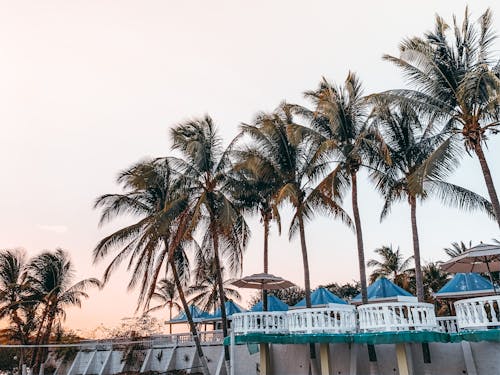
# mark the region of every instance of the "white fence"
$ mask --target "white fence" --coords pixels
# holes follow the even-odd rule
[[[283,333],[288,331],[288,325],[287,312],[248,312],[244,313],[232,314],[232,327],[236,335],[237,334],[246,334],[251,332],[258,333]]]
[[[322,308],[315,308],[291,310],[287,314],[289,330],[292,333],[344,333],[356,331],[356,310],[354,306],[338,304],[330,304],[326,307]]]
[[[472,329],[494,327],[500,327],[500,296],[496,295],[494,296],[490,296],[461,300],[454,303],[456,311],[458,329]]]
[[[439,328],[440,331],[446,333],[457,333],[458,331],[457,319],[456,316],[447,316],[443,317],[438,317],[436,318]]]

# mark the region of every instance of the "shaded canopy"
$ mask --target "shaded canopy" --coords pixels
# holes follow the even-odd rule
[[[272,295],[268,295],[267,298],[267,307],[268,305],[267,311],[287,311],[290,307],[285,303],[276,297]],[[258,303],[253,306],[250,310],[250,311],[254,312],[258,312],[263,311],[263,305],[262,301],[259,301]]]
[[[326,305],[330,303],[341,304],[347,304],[347,302],[343,300],[325,288],[317,288],[311,295],[311,305],[314,306],[322,305]],[[296,307],[306,307],[305,297],[293,306]]]
[[[407,291],[400,287],[384,277],[381,277],[378,279],[367,288],[367,293],[369,302],[374,302],[407,301],[416,301],[416,297],[415,297]],[[362,303],[361,293],[352,299],[352,304],[358,304]]]
[[[500,271],[500,245],[486,244],[482,243],[465,251],[461,254],[442,264],[441,267],[444,271],[452,273],[467,272],[489,272]]]
[[[232,284],[238,287],[244,288],[259,289],[269,290],[274,289],[283,289],[295,286],[293,283],[280,277],[271,274],[265,273],[260,273],[258,274],[254,274],[232,282]]]
[[[195,305],[193,304],[189,306],[189,310],[193,319],[194,322],[199,322],[205,319],[210,317],[209,313],[202,310]],[[177,316],[166,322],[167,324],[176,323],[186,323],[187,321],[186,313],[182,310]]]
[[[489,295],[494,293],[493,285],[488,280],[476,273],[458,273],[437,292],[433,295],[437,298],[448,298],[452,299],[454,298],[469,297]]]
[[[236,313],[239,313],[247,311],[242,307],[231,300],[225,302],[225,308],[227,317],[229,317]],[[209,314],[205,321],[209,321],[220,320],[221,318],[221,311],[220,306],[213,314]]]

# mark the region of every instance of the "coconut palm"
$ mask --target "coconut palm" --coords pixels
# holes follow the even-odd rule
[[[383,135],[390,157],[390,164],[383,157],[377,162],[371,175],[376,184],[377,189],[381,192],[385,201],[381,214],[381,220],[385,218],[390,211],[393,204],[406,200],[410,207],[410,214],[415,267],[416,290],[419,301],[424,301],[424,294],[420,256],[420,250],[417,221],[417,201],[422,201],[432,195],[439,197],[444,204],[467,210],[482,210],[492,215],[491,205],[486,199],[462,187],[444,181],[456,164],[453,151],[453,140],[432,131],[432,124],[426,127],[422,125],[420,118],[414,109],[406,105],[392,107],[383,102],[378,102],[374,112],[374,120]],[[417,174],[421,174],[423,164],[428,172],[422,179],[422,184],[419,189],[415,189],[409,182]]]
[[[396,284],[400,286],[403,286],[407,284],[408,274],[413,257],[413,255],[405,259],[399,247],[395,251],[390,244],[390,246],[383,246],[374,250],[374,252],[380,256],[382,260],[370,259],[367,264],[370,267],[375,268],[370,275],[370,282],[372,283],[377,279],[383,276],[389,278]]]
[[[310,122],[310,129],[301,126],[295,127],[295,131],[307,136],[314,142],[320,156],[331,155],[336,164],[332,171],[327,175],[322,184],[326,192],[342,199],[350,187],[351,191],[351,198],[356,235],[362,298],[363,303],[367,303],[367,290],[366,273],[363,238],[358,200],[358,171],[367,164],[367,157],[375,152],[383,153],[383,143],[375,128],[367,126],[367,113],[368,103],[363,96],[360,79],[350,71],[342,88],[323,79],[316,90],[306,92],[305,97],[313,103],[313,110],[298,106],[294,106],[294,110],[307,118]]]
[[[33,294],[41,303],[42,308],[38,331],[36,344],[47,344],[53,331],[55,323],[59,320],[65,320],[65,309],[69,307],[76,306],[80,307],[83,299],[88,297],[87,290],[92,287],[100,287],[100,281],[94,278],[89,278],[73,283],[75,270],[67,252],[61,249],[56,249],[54,252],[46,251],[35,257],[27,264],[28,280]],[[47,352],[46,348],[42,349],[36,348],[33,355],[32,364],[37,367],[42,361]]]
[[[460,243],[456,242],[452,242],[451,247],[445,248],[443,249],[446,254],[451,258],[453,258],[460,255],[465,251],[472,247],[472,241],[469,241],[468,244],[467,244],[462,241]]]
[[[199,259],[194,272],[194,284],[189,288],[189,292],[192,296],[190,300],[190,303],[201,307],[203,311],[215,311],[220,305],[219,289],[218,285],[215,260],[212,258],[208,259]],[[230,286],[234,279],[223,279],[223,301],[234,300],[240,300],[241,296],[237,290],[233,287]],[[222,274],[224,278],[224,267],[222,267]]]
[[[306,306],[311,307],[310,292],[310,274],[306,241],[305,228],[306,222],[310,221],[316,213],[323,212],[341,219],[350,226],[351,224],[350,218],[335,200],[333,196],[327,193],[323,187],[317,183],[324,175],[328,166],[322,159],[317,157],[317,152],[307,137],[301,137],[293,132],[294,122],[288,105],[283,105],[272,114],[260,114],[256,119],[254,124],[242,125],[243,132],[251,137],[253,144],[260,152],[258,163],[273,166],[268,170],[274,170],[282,184],[275,197],[275,205],[280,206],[287,202],[291,203],[294,213],[289,229],[290,239],[299,232],[303,264]]]
[[[142,304],[147,311],[161,271],[166,267],[171,274],[188,321],[203,368],[204,373],[208,375],[208,368],[184,292],[183,276],[185,263],[184,248],[194,241],[185,226],[187,218],[191,217],[192,210],[182,185],[173,182],[178,180],[167,159],[157,159],[139,162],[120,174],[117,181],[124,189],[124,194],[106,194],[96,200],[95,207],[102,207],[101,224],[121,215],[131,215],[137,218],[132,224],[119,229],[101,240],[94,249],[94,261],[100,261],[113,250],[118,248],[118,253],[106,268],[103,282],[107,282],[114,271],[126,257],[130,258],[128,266],[132,271],[129,288],[133,288],[140,284],[138,307]]]
[[[399,67],[415,90],[392,90],[382,95],[408,103],[419,111],[427,113],[432,119],[444,121],[446,130],[462,138],[467,154],[473,152],[478,158],[498,225],[500,226],[500,204],[488,164],[484,154],[484,148],[489,135],[498,133],[500,123],[500,60],[492,55],[494,43],[496,36],[492,28],[492,13],[489,9],[481,15],[476,24],[471,21],[469,12],[466,8],[463,22],[460,26],[454,16],[452,28],[440,16],[436,16],[435,29],[421,37],[415,37],[403,40],[400,45],[400,58],[388,55],[383,57]],[[422,183],[421,177],[414,182]]]
[[[436,301],[432,294],[440,290],[449,280],[450,277],[448,273],[444,272],[441,268],[439,262],[429,262],[423,266],[423,281],[424,285],[425,301],[433,303]]]
[[[173,142],[173,149],[181,152],[182,157],[171,159],[182,180],[186,187],[186,192],[193,203],[194,210],[190,217],[190,228],[203,230],[203,240],[200,246],[212,255],[215,263],[221,310],[223,335],[227,337],[227,320],[223,296],[224,289],[221,264],[223,259],[229,272],[238,272],[241,268],[243,252],[247,245],[249,234],[249,230],[240,208],[233,202],[230,195],[229,178],[231,167],[230,155],[233,142],[228,148],[224,150],[212,119],[208,116],[179,124],[170,130]],[[229,358],[229,351],[225,350],[227,361]]]
[[[178,301],[178,291],[176,286],[175,281],[171,280],[167,278],[162,278],[158,283],[156,290],[152,296],[152,300],[159,302],[159,305],[149,308],[146,313],[161,310],[168,308],[169,314],[169,321],[173,320],[172,319],[172,313],[174,309],[178,311],[182,308]],[[170,323],[169,328],[169,333],[172,334],[172,326]]]

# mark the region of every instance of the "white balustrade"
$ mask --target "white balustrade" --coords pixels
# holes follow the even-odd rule
[[[500,327],[500,295],[495,295],[493,296],[489,296],[460,300],[454,303],[457,317],[457,324],[459,329],[485,329],[489,327]]]
[[[361,331],[391,331],[414,330],[438,330],[438,325],[435,314],[433,305],[428,303],[392,302],[390,303],[377,303],[358,306],[359,320],[359,326]]]
[[[283,333],[288,331],[287,312],[247,312],[243,313],[232,314],[232,324],[235,334],[260,333]]]
[[[438,317],[436,318],[439,328],[440,331],[446,333],[458,333],[457,318],[456,316],[446,316],[444,317]]]
[[[319,308],[311,308],[297,309],[288,311],[288,324],[290,333],[344,333],[356,331],[356,311],[355,306],[339,304],[329,304],[325,307]]]

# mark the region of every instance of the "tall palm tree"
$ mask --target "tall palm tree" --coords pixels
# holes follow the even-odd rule
[[[189,289],[189,292],[192,296],[189,302],[201,307],[204,311],[215,311],[220,304],[219,290],[216,269],[217,269],[214,258],[200,259],[194,273],[194,282]],[[241,296],[237,290],[230,286],[234,279],[223,279],[223,297],[224,301],[233,300],[240,300]],[[222,267],[222,274],[224,278],[224,267]]]
[[[413,260],[413,255],[405,259],[399,247],[394,251],[391,244],[390,246],[383,246],[374,250],[374,252],[380,256],[381,260],[372,259],[368,261],[367,266],[375,268],[370,275],[370,282],[373,282],[382,276],[390,278],[396,285],[402,286],[406,284],[405,281],[407,278],[410,265]]]
[[[451,258],[453,258],[460,255],[465,251],[472,247],[472,241],[469,241],[468,244],[467,244],[462,241],[460,243],[456,242],[452,242],[451,247],[445,248],[443,249],[446,254]]]
[[[182,158],[171,158],[174,165],[186,187],[186,191],[193,204],[194,209],[190,221],[190,228],[203,230],[203,240],[201,246],[212,254],[215,264],[221,311],[223,335],[227,336],[227,320],[224,302],[224,288],[222,274],[221,259],[224,259],[229,271],[236,272],[241,268],[243,252],[247,245],[249,234],[249,230],[240,208],[232,201],[228,185],[231,166],[230,156],[234,140],[227,149],[223,149],[220,138],[216,131],[214,123],[209,116],[179,124],[170,130],[173,142],[173,149],[181,152]],[[229,351],[225,350],[225,359],[229,360]]]
[[[154,293],[161,270],[167,268],[171,273],[191,331],[203,369],[204,374],[208,374],[208,367],[184,292],[184,285],[182,275],[185,263],[184,248],[194,241],[186,227],[186,220],[192,215],[192,208],[183,186],[177,183],[179,179],[170,166],[167,158],[139,162],[120,174],[117,180],[124,190],[123,194],[106,194],[96,200],[95,207],[102,207],[101,224],[114,218],[125,214],[135,216],[137,221],[118,230],[102,239],[94,250],[94,261],[99,261],[109,254],[111,250],[118,249],[118,253],[107,267],[104,274],[104,282],[108,281],[114,270],[129,256],[128,268],[133,268],[129,285],[130,289],[140,284],[138,307],[142,304],[146,310],[149,306],[149,302]]]
[[[41,301],[42,309],[37,338],[37,344],[47,344],[53,331],[54,323],[59,319],[65,319],[65,309],[72,306],[76,306],[80,307],[83,299],[88,297],[87,290],[92,287],[100,287],[100,281],[94,278],[89,278],[73,283],[75,270],[67,252],[61,249],[56,249],[54,252],[46,251],[35,257],[30,261],[27,267],[28,271],[28,281],[32,290],[34,295]],[[48,351],[45,349],[40,349],[34,348],[33,363],[37,368]]]
[[[261,151],[257,162],[265,165],[269,164],[278,175],[282,185],[276,194],[275,205],[279,206],[287,202],[291,203],[294,213],[289,229],[290,239],[299,232],[303,264],[306,307],[311,307],[311,301],[310,274],[305,232],[305,225],[317,212],[323,212],[342,219],[347,224],[351,225],[350,218],[336,201],[334,196],[326,192],[322,185],[316,183],[324,176],[327,166],[322,159],[317,157],[317,152],[307,137],[301,137],[292,131],[294,125],[292,115],[287,105],[283,105],[272,114],[262,114],[257,117],[254,124],[242,126],[243,132],[251,137],[255,148]]]
[[[171,280],[167,278],[162,278],[158,283],[156,290],[152,296],[152,300],[155,300],[159,302],[159,305],[149,308],[146,313],[161,310],[168,308],[169,314],[169,321],[172,320],[172,314],[173,310],[179,311],[182,307],[178,302],[178,292],[175,281]],[[172,334],[172,326],[170,323],[169,328],[169,333]]]
[[[375,122],[383,135],[390,157],[390,164],[383,158],[377,162],[371,176],[374,180],[385,201],[381,214],[381,221],[389,213],[393,204],[406,199],[410,207],[410,214],[415,267],[416,289],[418,300],[423,302],[424,294],[416,210],[418,201],[422,201],[432,195],[441,199],[444,204],[467,210],[481,209],[492,215],[491,204],[484,198],[462,187],[444,181],[456,164],[456,160],[453,155],[453,140],[433,131],[432,124],[426,127],[423,126],[417,113],[411,106],[403,105],[390,107],[385,101],[377,102],[374,112]],[[410,183],[411,179],[417,174],[421,175],[422,165],[427,172],[422,179],[422,184],[419,189],[415,189]]]
[[[351,198],[356,235],[362,299],[363,303],[368,303],[367,292],[366,271],[362,230],[358,199],[358,171],[367,164],[367,156],[375,152],[383,153],[383,143],[375,128],[367,126],[367,115],[368,101],[363,97],[361,81],[354,73],[350,72],[347,76],[343,87],[337,86],[323,79],[316,90],[306,92],[304,96],[313,103],[313,110],[304,107],[294,106],[296,112],[306,117],[310,122],[311,129],[299,126],[295,130],[310,137],[314,142],[320,156],[329,154],[337,164],[322,183],[328,194],[332,194],[337,197],[342,198],[350,187],[351,191]]]
[[[385,59],[393,63],[403,71],[409,84],[416,90],[393,90],[382,94],[411,104],[419,111],[427,113],[430,117],[444,121],[446,130],[461,137],[468,153],[473,152],[478,158],[497,222],[500,227],[500,204],[488,164],[484,154],[484,148],[489,135],[498,133],[500,124],[500,60],[492,55],[493,46],[496,36],[492,28],[493,23],[491,10],[486,10],[475,24],[471,21],[469,12],[466,8],[463,22],[460,26],[454,16],[452,28],[440,16],[436,16],[435,29],[421,37],[415,37],[403,40],[400,45],[400,57],[385,55]],[[452,39],[447,37],[451,28]]]
[[[439,262],[431,262],[423,265],[423,276],[425,300],[432,303],[435,302],[435,298],[433,297],[433,293],[436,293],[440,289],[449,281],[450,275],[442,270],[440,266]]]

